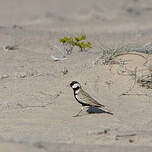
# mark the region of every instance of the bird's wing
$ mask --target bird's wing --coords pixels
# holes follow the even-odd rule
[[[80,90],[79,94],[78,97],[79,95],[79,100],[85,103],[91,105],[89,106],[94,106],[105,107],[105,106],[99,103],[86,92],[84,90]]]

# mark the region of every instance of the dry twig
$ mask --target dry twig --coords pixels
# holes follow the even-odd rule
[[[134,76],[134,80],[132,84],[128,90],[123,93],[120,94],[121,97],[122,95],[126,94],[133,89],[137,81],[137,66],[134,71],[135,72],[131,74]]]

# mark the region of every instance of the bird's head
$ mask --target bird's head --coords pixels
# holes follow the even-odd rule
[[[76,81],[72,81],[70,84],[70,86],[74,89],[72,90],[76,90],[80,88],[81,88],[81,87],[80,83]]]

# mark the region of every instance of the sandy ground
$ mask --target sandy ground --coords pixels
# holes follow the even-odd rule
[[[130,75],[123,76],[118,73],[122,70],[120,65],[102,65],[100,62],[95,64],[96,60],[102,53],[101,47],[109,48],[112,47],[119,47],[131,43],[135,43],[138,45],[148,44],[152,38],[152,1],[148,0],[144,1],[140,0],[119,0],[115,1],[111,0],[85,0],[81,1],[67,0],[32,0],[28,1],[24,0],[0,0],[0,79],[0,150],[4,152],[15,151],[30,152],[65,152],[82,151],[86,152],[97,151],[102,151],[106,152],[113,151],[117,152],[120,151],[135,151],[139,152],[147,151],[152,152],[152,122],[151,97],[147,96],[120,96],[120,94],[128,90],[135,81]],[[60,52],[54,48],[60,37],[77,34],[85,32],[89,41],[93,43],[94,47],[90,50],[86,52],[81,52],[76,50],[63,61],[54,62],[50,55],[61,56]],[[69,85],[72,80],[78,80],[86,91],[99,102],[108,106],[115,115],[111,116],[96,109],[94,113],[83,112],[81,117],[72,118],[72,115],[78,112],[81,106],[76,102],[73,96],[73,92]],[[146,60],[142,57],[137,55],[126,55],[116,58],[128,61],[127,68],[133,70],[137,67],[138,73],[147,71],[147,66],[143,66]],[[137,83],[129,93],[142,93],[151,94],[151,89],[141,88]],[[8,45],[18,45],[14,50],[5,50],[4,47]],[[63,74],[65,67],[69,71],[66,75]],[[148,65],[151,61],[149,59]]]

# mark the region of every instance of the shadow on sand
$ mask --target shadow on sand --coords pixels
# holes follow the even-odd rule
[[[113,115],[113,113],[104,111],[105,110],[100,109],[97,107],[89,107],[87,110],[88,114],[95,114],[106,113],[112,115]]]

